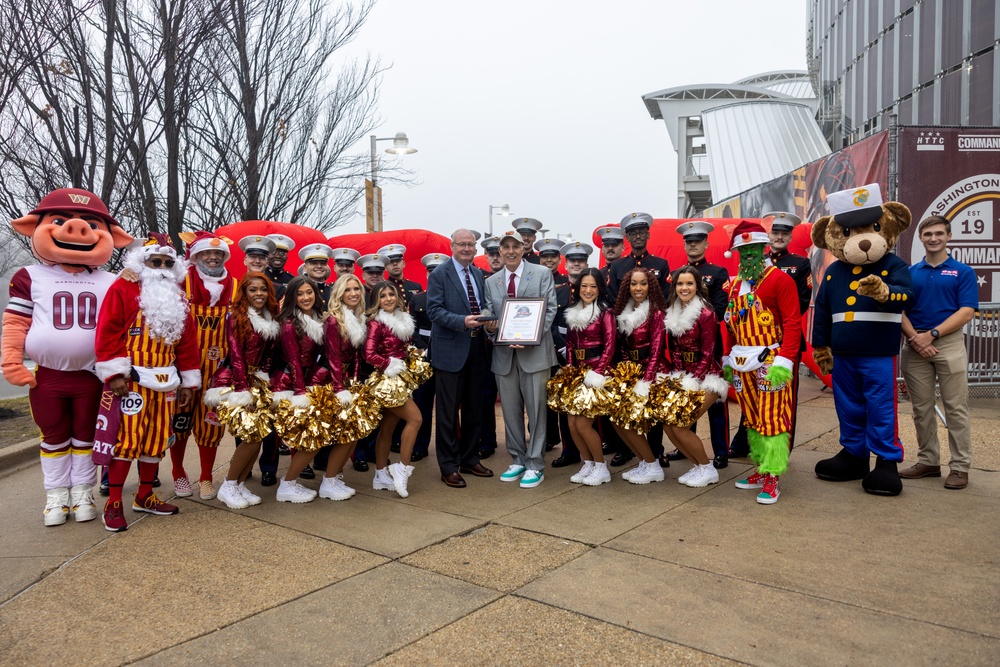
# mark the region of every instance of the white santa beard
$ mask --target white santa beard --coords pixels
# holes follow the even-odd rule
[[[141,276],[140,296],[139,304],[149,331],[154,337],[161,338],[169,345],[177,342],[182,335],[188,313],[188,303],[174,281],[174,277],[170,271],[146,268]]]

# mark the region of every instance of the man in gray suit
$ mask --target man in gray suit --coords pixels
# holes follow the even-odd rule
[[[546,268],[522,260],[524,249],[522,237],[517,231],[508,231],[501,238],[500,253],[504,268],[487,278],[485,304],[494,315],[503,313],[504,302],[510,297],[547,299],[540,346],[494,345],[492,365],[499,391],[505,427],[507,448],[513,459],[513,464],[501,476],[501,481],[519,481],[522,488],[537,487],[544,478],[544,457],[546,434],[546,385],[551,369],[557,362],[551,331],[557,308],[552,272]],[[485,324],[489,334],[494,335],[497,329],[497,321]],[[527,413],[530,442],[525,441],[524,414]]]
[[[494,473],[482,465],[478,457],[483,404],[483,385],[489,361],[482,323],[479,319],[483,312],[484,279],[480,269],[472,265],[476,250],[476,237],[469,229],[459,229],[452,236],[452,257],[428,275],[426,312],[432,324],[429,351],[430,362],[435,372],[436,427],[435,448],[443,482],[450,487],[464,488],[466,483],[461,473],[490,478]]]

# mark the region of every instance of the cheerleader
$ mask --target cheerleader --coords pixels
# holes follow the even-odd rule
[[[277,320],[278,308],[273,287],[264,274],[249,271],[239,282],[235,299],[226,321],[226,334],[228,346],[228,359],[212,378],[211,387],[205,394],[204,403],[214,407],[222,400],[234,407],[252,407],[256,397],[250,392],[253,386],[261,381],[256,374],[269,372],[273,354],[278,339],[279,327]],[[245,482],[261,447],[261,439],[239,441],[224,481],[218,492],[217,498],[232,509],[241,509],[261,503],[261,498],[247,489]],[[231,388],[230,393],[223,393],[222,388]]]
[[[657,280],[650,280],[650,272],[642,268],[634,268],[624,277],[615,305],[619,343],[625,360],[638,363],[643,367],[642,376],[630,390],[638,397],[648,397],[651,382],[655,379],[660,367],[664,338],[663,314],[667,306]],[[643,434],[614,424],[615,429],[633,453],[641,459],[637,467],[624,473],[622,477],[631,483],[640,484],[663,481],[664,473]]]
[[[286,360],[286,367],[273,373],[270,381],[275,401],[288,400],[292,408],[309,407],[310,400],[306,393],[307,384],[311,384],[319,367],[318,360],[324,344],[324,335],[322,315],[318,299],[319,291],[313,281],[303,276],[297,276],[288,282],[279,315],[281,347]],[[299,474],[311,461],[319,448],[311,450],[295,449],[284,478],[280,482],[276,497],[279,502],[303,503],[313,501],[318,493],[301,485],[298,481]]]
[[[669,355],[662,362],[664,371],[672,377],[679,378],[683,389],[690,391],[705,391],[705,400],[694,420],[700,418],[717,400],[726,395],[728,386],[722,376],[722,369],[714,355],[714,351],[718,324],[713,310],[708,301],[708,291],[699,272],[691,265],[678,268],[670,277],[673,287],[664,321]],[[679,483],[692,487],[702,487],[719,482],[718,472],[711,463],[700,438],[690,430],[690,425],[682,426],[665,425],[665,433],[678,450],[695,463],[694,467],[678,479]]]
[[[615,348],[616,332],[614,311],[606,290],[603,278],[598,268],[587,268],[573,286],[572,299],[574,304],[564,312],[568,330],[566,340],[566,357],[571,365],[589,368],[583,382],[589,387],[603,387]],[[610,482],[611,478],[603,453],[601,437],[594,428],[594,417],[569,413],[568,418],[570,432],[583,460],[583,465],[579,472],[569,478],[571,482],[594,486]]]
[[[389,379],[396,377],[406,368],[405,359],[409,342],[413,335],[415,327],[413,319],[402,306],[403,302],[398,289],[394,283],[383,280],[372,288],[372,303],[367,312],[368,330],[364,353],[365,360]],[[408,497],[407,484],[414,469],[410,464],[413,447],[422,421],[420,411],[411,397],[407,397],[405,402],[394,408],[383,404],[383,417],[376,441],[376,472],[373,481],[373,489],[394,489],[402,497]],[[402,420],[406,422],[400,440],[400,462],[387,467],[392,435],[397,423]]]
[[[357,380],[360,363],[360,349],[366,339],[363,285],[353,273],[339,277],[332,287],[324,329],[325,336],[324,351],[324,363],[329,370],[329,384],[342,405],[347,406],[353,402],[354,396],[347,388],[351,380]],[[337,501],[349,499],[356,492],[343,481],[342,471],[351,452],[356,445],[356,441],[335,442],[330,453],[324,478],[319,490],[319,497]]]

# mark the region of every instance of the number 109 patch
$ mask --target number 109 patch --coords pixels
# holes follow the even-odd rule
[[[144,399],[138,392],[130,392],[128,396],[122,398],[120,405],[122,414],[130,416],[135,415],[142,411],[144,404]]]

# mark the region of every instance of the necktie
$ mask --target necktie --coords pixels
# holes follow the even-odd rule
[[[516,274],[511,272],[507,288],[507,295],[512,298],[516,296],[516,289],[515,280]]]
[[[474,290],[472,285],[469,268],[465,267],[464,271],[468,297],[469,301],[470,311],[472,315],[479,315],[481,312],[479,305],[476,299]]]

